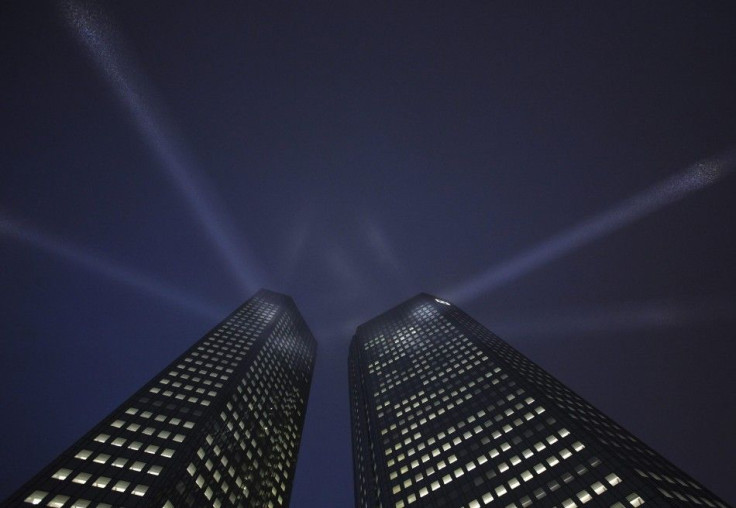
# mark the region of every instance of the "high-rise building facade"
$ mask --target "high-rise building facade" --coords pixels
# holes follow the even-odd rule
[[[644,506],[677,506],[726,507],[725,503],[455,306],[434,296],[421,294],[358,327],[350,346],[349,373],[356,507],[506,507],[549,506],[571,508],[582,506],[629,507]]]
[[[4,506],[95,507],[264,507],[288,505],[316,354],[316,342],[290,297],[262,290],[226,318],[107,417],[5,501]]]

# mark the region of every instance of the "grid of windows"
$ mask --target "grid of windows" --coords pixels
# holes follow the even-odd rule
[[[449,302],[422,294],[359,327],[351,344],[349,363],[356,505],[361,507],[456,506],[476,508],[492,504],[509,508],[535,505],[571,508],[584,505],[612,507],[694,505],[721,507],[725,504],[600,412]]]
[[[64,507],[147,506],[242,506],[256,504],[264,506],[285,506],[288,501],[309,390],[316,349],[316,343],[292,300],[286,296],[262,290],[209,332],[169,366],[6,501],[7,507],[23,504]]]

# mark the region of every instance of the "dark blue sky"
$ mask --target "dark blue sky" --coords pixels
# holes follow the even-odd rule
[[[650,189],[698,162],[729,151],[736,143],[736,15],[731,2],[418,2],[365,6],[356,3],[146,2],[15,2],[0,6],[0,97],[2,136],[0,177],[0,499],[5,497],[261,286],[292,295],[320,344],[293,494],[293,507],[351,506],[352,478],[347,387],[347,345],[355,326],[420,291],[459,297],[457,304],[723,498],[736,504],[736,368],[736,266],[734,157],[706,167],[704,188],[685,183],[664,197]],[[498,265],[504,267],[504,283],[470,284]],[[611,219],[600,229],[579,225],[600,213]],[[633,195],[641,198],[628,216],[619,206]],[[524,270],[510,270],[521,258],[528,261]]]

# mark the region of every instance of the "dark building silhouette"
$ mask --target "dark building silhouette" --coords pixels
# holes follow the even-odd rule
[[[557,507],[600,506],[617,508],[642,506],[681,506],[726,507],[725,503],[455,306],[427,294],[421,294],[358,327],[350,347],[349,371],[356,507],[502,507],[553,506]]]
[[[53,507],[205,507],[288,506],[316,353],[316,342],[293,302],[288,296],[262,290],[226,318],[6,501],[5,506],[39,505]]]

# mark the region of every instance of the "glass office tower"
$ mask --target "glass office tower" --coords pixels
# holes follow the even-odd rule
[[[349,373],[356,507],[504,507],[551,506],[569,508],[581,506],[634,507],[643,505],[665,507],[679,506],[726,507],[725,503],[455,306],[431,295],[421,294],[358,327],[349,350]]]
[[[262,290],[226,318],[6,501],[3,506],[96,507],[264,507],[288,505],[316,354],[316,342],[291,297]]]

